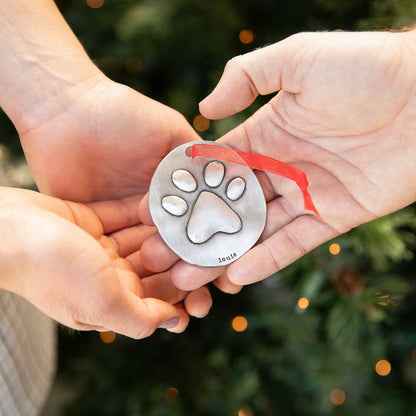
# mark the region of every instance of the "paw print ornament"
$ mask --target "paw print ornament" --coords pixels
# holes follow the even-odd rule
[[[224,146],[207,141],[200,141],[185,144],[176,148],[163,159],[156,170],[152,179],[149,192],[149,202],[152,218],[166,244],[181,258],[189,263],[200,266],[211,267],[227,265],[240,257],[255,244],[264,229],[266,217],[266,202],[260,185],[255,175],[250,167],[209,157],[201,157],[191,158],[186,150],[194,144],[201,143],[217,146]]]

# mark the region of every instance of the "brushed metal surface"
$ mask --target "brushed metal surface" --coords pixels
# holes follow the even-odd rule
[[[240,219],[236,213],[219,197],[215,194],[209,191],[203,191],[199,196],[195,204],[187,226],[187,234],[192,243],[199,244],[204,243],[215,234],[220,232],[228,234],[232,234],[241,230],[242,224]]]
[[[169,213],[175,216],[181,216],[185,214],[188,208],[186,201],[181,198],[181,197],[173,195],[171,195],[163,197],[161,203],[163,208]]]
[[[204,173],[204,180],[207,185],[212,188],[214,188],[218,186],[222,183],[225,173],[225,169],[224,164],[218,161],[212,161],[205,166]]]
[[[245,183],[244,179],[239,177],[235,177],[237,178],[232,179],[228,186],[227,187],[227,197],[233,201],[235,201],[241,197],[245,189],[246,184]]]
[[[184,260],[195,265],[210,267],[227,265],[240,257],[256,243],[264,228],[266,217],[266,204],[261,187],[255,175],[249,167],[228,162],[219,161],[212,158],[198,157],[193,159],[185,154],[186,149],[196,142],[180,145],[165,157],[156,170],[151,182],[149,193],[149,202],[152,218],[166,244]],[[188,191],[191,187],[190,175],[197,185],[193,191]],[[207,144],[218,145],[218,143],[203,141]],[[181,170],[180,175],[173,173]]]
[[[181,190],[187,192],[192,192],[196,190],[197,186],[196,180],[195,179],[189,171],[182,169],[178,169],[172,173],[172,180],[175,186]]]

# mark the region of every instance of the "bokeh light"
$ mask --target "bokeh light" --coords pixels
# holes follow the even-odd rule
[[[210,126],[210,120],[207,119],[201,115],[197,115],[194,119],[193,121],[193,125],[196,130],[202,132],[207,131]]]
[[[413,361],[415,361],[416,363],[416,346],[414,349],[413,347],[411,354]]]
[[[253,31],[248,29],[243,29],[245,30],[241,30],[239,34],[239,40],[244,44],[248,44],[252,43],[254,39],[254,35]]]
[[[339,245],[339,244],[334,243],[330,245],[329,250],[330,254],[335,255],[339,254],[341,250],[340,246]]]
[[[306,309],[309,305],[309,300],[307,298],[303,297],[301,297],[298,301],[298,303],[297,304],[300,309]]]
[[[344,403],[346,398],[345,392],[343,390],[339,389],[334,389],[330,394],[330,398],[331,402],[335,405],[340,405]]]
[[[87,1],[87,5],[92,8],[96,9],[102,7],[104,3],[104,0],[85,0]]]
[[[376,373],[381,376],[387,376],[391,371],[391,365],[389,361],[385,360],[381,360],[377,362],[375,368]]]
[[[254,416],[254,413],[252,409],[248,407],[244,406],[246,407],[240,408],[238,412],[238,416]]]
[[[246,318],[242,316],[236,316],[232,321],[232,328],[237,332],[242,332],[246,330],[248,326],[248,323]]]
[[[110,343],[114,341],[116,337],[116,335],[114,332],[110,331],[106,332],[100,332],[100,338],[102,342],[106,343]]]
[[[176,402],[179,396],[179,391],[177,388],[173,387],[170,387],[166,390],[165,395],[165,399],[168,403],[172,403]]]

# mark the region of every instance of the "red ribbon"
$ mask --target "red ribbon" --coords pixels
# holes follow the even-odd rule
[[[206,144],[194,144],[192,147],[192,158],[199,156],[213,158],[238,164],[247,166],[251,168],[285,177],[296,182],[303,194],[304,202],[304,209],[314,211],[320,218],[320,215],[313,203],[311,196],[307,189],[309,184],[306,176],[303,171],[285,163],[267,156],[254,154],[240,151],[226,147]]]

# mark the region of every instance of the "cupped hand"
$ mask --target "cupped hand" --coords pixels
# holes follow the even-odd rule
[[[89,202],[123,198],[147,191],[154,171],[164,156],[180,144],[200,138],[180,113],[137,92],[126,86],[112,81],[99,72],[93,77],[89,76],[84,82],[80,81],[58,99],[60,104],[51,108],[47,101],[36,105],[41,108],[45,107],[44,112],[34,111],[35,117],[23,124],[17,125],[26,157],[39,189],[44,193],[73,201]],[[137,244],[153,233],[153,229],[144,226],[138,222],[117,231],[113,236],[125,248],[120,255],[128,260],[137,274],[142,276],[151,274],[143,266],[140,251]],[[190,314],[197,317],[206,315],[212,303],[208,288],[186,295],[184,305]],[[161,291],[167,280],[158,275],[154,277],[154,285],[159,284]],[[155,257],[154,261],[164,262],[161,258]]]
[[[230,60],[216,88],[200,105],[201,112],[206,118],[217,119],[229,116],[248,107],[259,94],[278,93],[249,119],[220,139],[221,142],[239,150],[266,155],[290,164],[304,171],[310,184],[309,189],[321,218],[303,210],[302,195],[294,182],[272,174],[258,173],[267,201],[267,223],[258,245],[226,269],[219,269],[216,273],[178,262],[172,269],[172,277],[175,284],[182,289],[196,288],[221,274],[237,285],[256,282],[283,268],[324,242],[361,224],[399,209],[416,200],[416,142],[414,135],[416,124],[416,76],[414,70],[416,62],[416,36],[414,32],[392,33],[383,32],[353,33],[301,33],[275,44]],[[156,236],[152,236],[147,249],[163,251],[167,249]],[[142,204],[141,215],[145,222],[151,223],[148,209]],[[179,259],[171,254],[172,264]]]
[[[133,338],[144,338],[160,327],[179,333],[187,326],[189,317],[180,303],[188,293],[176,289],[170,281],[168,273],[154,275],[140,279],[133,270],[129,262],[120,257],[119,252],[130,251],[132,247],[105,235],[136,223],[139,197],[130,197],[115,201],[96,202],[88,205],[60,200],[31,191],[9,188],[0,188],[0,196],[1,274],[0,283],[2,288],[21,295],[49,316],[69,327],[81,330],[115,331]],[[206,303],[200,299],[206,294],[196,291],[187,303],[190,310],[200,309]]]

